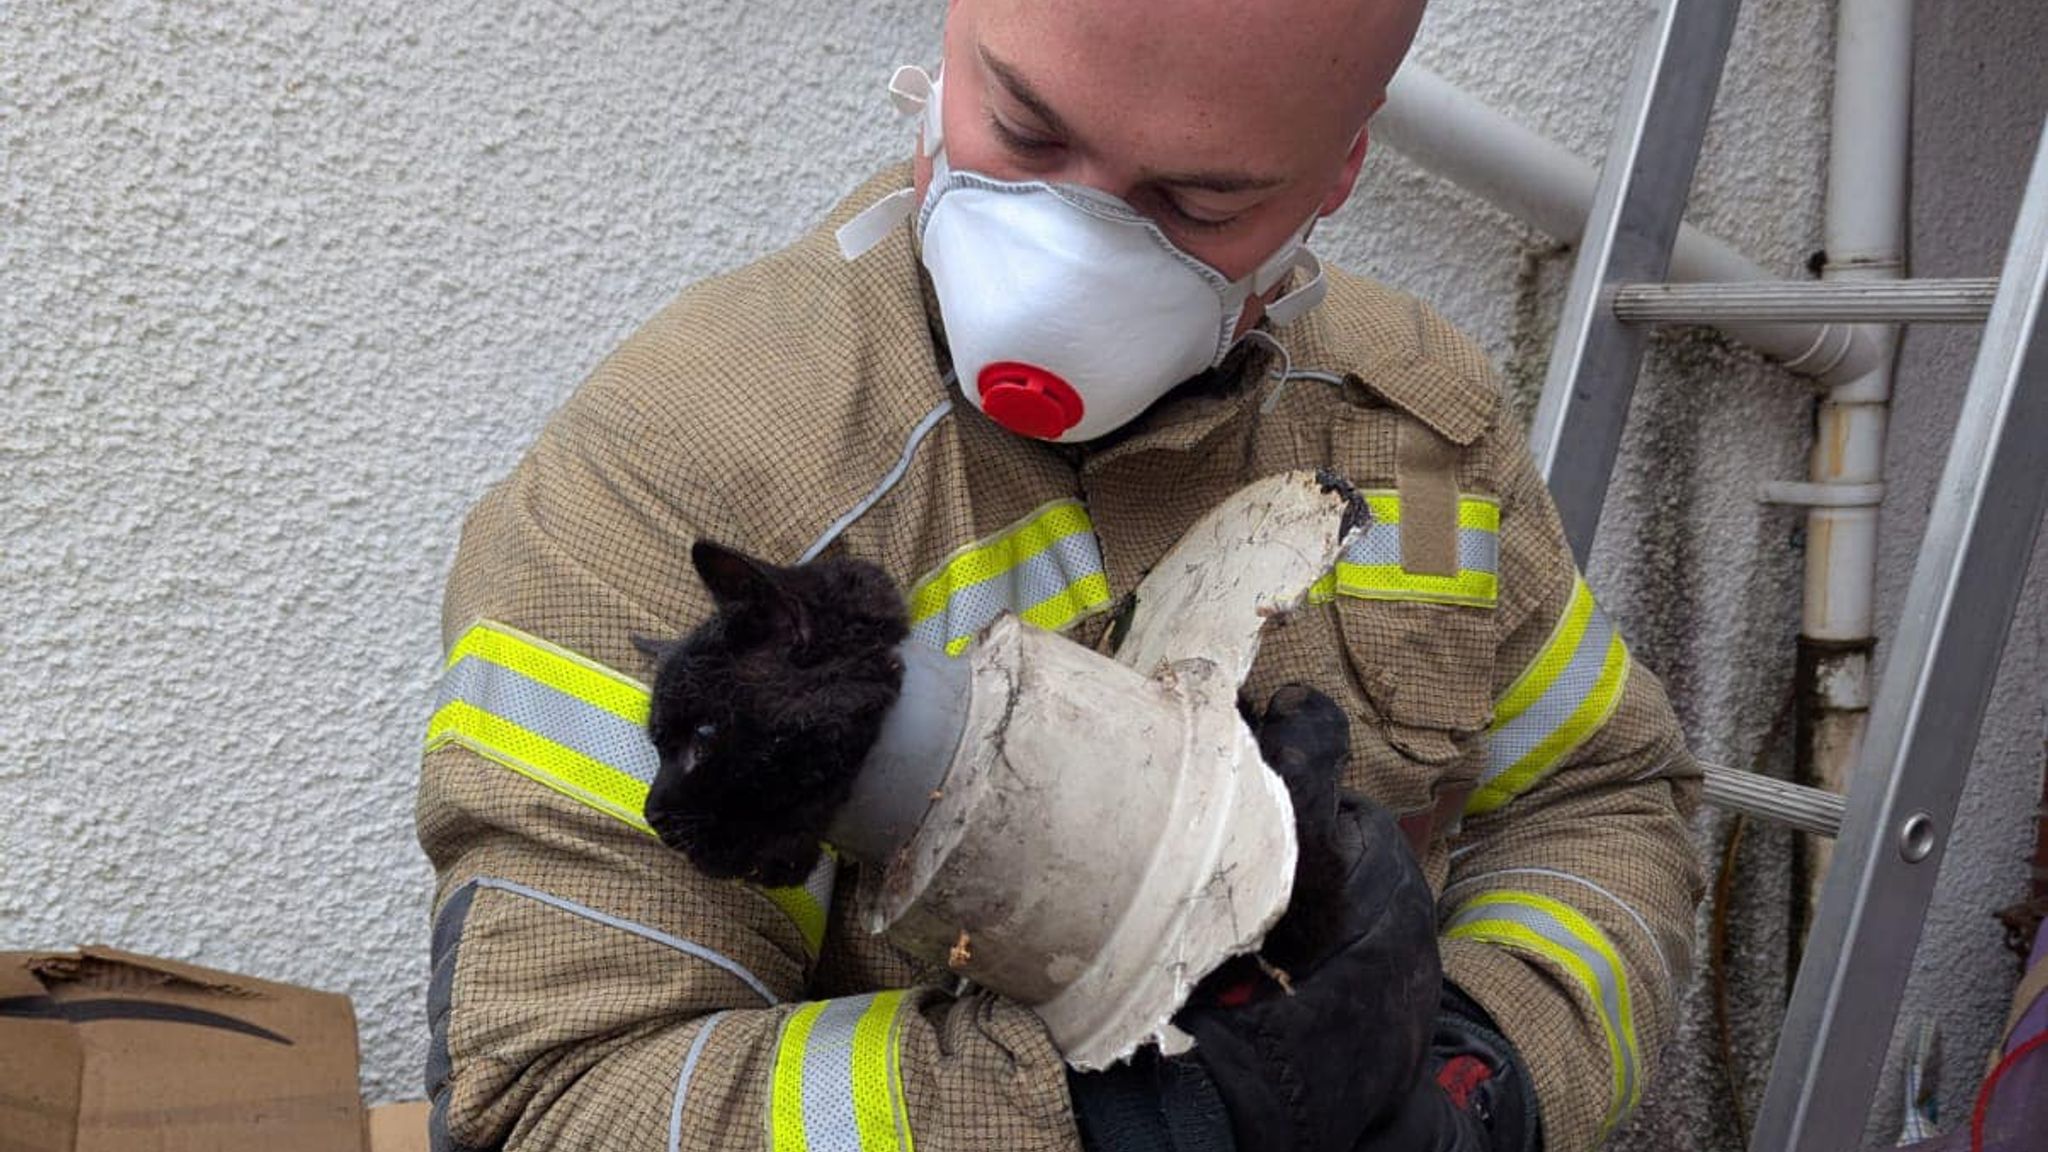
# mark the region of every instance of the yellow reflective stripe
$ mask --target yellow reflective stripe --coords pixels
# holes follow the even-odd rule
[[[1396,536],[1385,530],[1398,527],[1402,519],[1399,495],[1389,489],[1362,492],[1373,519],[1365,534],[1355,539],[1333,567],[1308,590],[1309,603],[1328,603],[1340,595],[1367,600],[1432,603],[1490,608],[1498,603],[1497,546],[1500,518],[1499,502],[1489,497],[1461,496],[1458,503],[1458,529],[1461,535],[1460,553],[1472,567],[1462,567],[1454,576],[1412,574],[1398,560]]]
[[[913,1150],[902,1086],[900,1020],[904,991],[895,990],[878,993],[856,1025],[853,1041],[853,1098],[863,1152],[880,1152],[887,1149]]]
[[[771,1146],[775,1152],[808,1152],[802,1104],[805,1056],[811,1030],[829,1002],[817,1001],[803,1005],[785,1023],[779,1037],[774,1063],[769,1118]]]
[[[1310,586],[1307,597],[1308,602],[1318,604],[1331,602],[1336,596],[1336,576],[1334,570],[1320,578]]]
[[[651,699],[648,689],[637,681],[553,644],[491,620],[469,628],[450,652],[444,667],[444,695],[464,686],[501,707],[533,689],[525,680],[562,694],[630,725],[635,731],[618,730],[610,741],[585,744],[605,754],[602,759],[563,742],[589,735],[588,728],[547,734],[460,697],[444,700],[429,722],[426,750],[457,744],[578,802],[613,817],[643,833],[655,835],[643,816],[650,784],[614,760],[643,759],[642,774],[652,776],[654,752],[643,740]],[[832,858],[829,853],[804,886],[760,890],[795,923],[814,958],[820,950],[832,891]],[[530,723],[547,719],[541,712],[521,716]],[[629,736],[638,741],[632,749],[620,747]],[[465,660],[482,662],[472,675]]]
[[[1611,1064],[1611,1101],[1603,1127],[1603,1137],[1640,1102],[1642,1064],[1626,967],[1604,931],[1573,907],[1531,892],[1504,891],[1485,894],[1462,905],[1454,915],[1446,938],[1471,939],[1537,955],[1555,963],[1579,983],[1597,1009],[1607,1041]]]
[[[502,624],[486,621],[471,627],[450,652],[444,665],[450,669],[467,656],[475,656],[519,673],[638,725],[648,720],[650,692],[643,684],[576,654]]]
[[[1598,606],[1582,577],[1577,580],[1565,611],[1548,642],[1498,702],[1489,734],[1488,763],[1464,809],[1468,815],[1483,815],[1498,810],[1552,771],[1608,721],[1623,698],[1633,661],[1623,640]]]
[[[797,927],[811,956],[816,957],[821,950],[836,879],[837,854],[827,845],[818,864],[802,885],[760,889],[763,893],[781,909]]]
[[[1522,792],[1540,776],[1588,738],[1604,724],[1618,705],[1630,666],[1630,658],[1623,640],[1617,634],[1610,637],[1597,686],[1574,711],[1569,719],[1550,734],[1527,756],[1475,795],[1483,810],[1489,811]]]
[[[779,1035],[773,1065],[767,1123],[770,1145],[777,1152],[914,1152],[903,1088],[901,1068],[901,1024],[907,993],[894,990],[806,1004],[786,1020]]]
[[[1542,649],[1509,687],[1495,707],[1493,725],[1499,728],[1519,717],[1549,689],[1577,651],[1594,610],[1594,600],[1584,578],[1575,578],[1573,590],[1566,607]]]
[[[1023,610],[1019,615],[1024,621],[1040,628],[1055,631],[1059,630],[1079,616],[1107,604],[1111,598],[1109,584],[1105,574],[1097,573],[1083,578],[1064,590]]]
[[[1324,575],[1310,587],[1307,598],[1310,603],[1321,604],[1331,602],[1339,594],[1356,599],[1397,602],[1417,602],[1492,608],[1498,603],[1498,577],[1491,573],[1468,571],[1453,577],[1420,576],[1407,573],[1397,566],[1374,566],[1354,565],[1340,561],[1333,572]]]
[[[798,928],[809,954],[814,957],[820,952],[826,926],[826,909],[800,885],[780,888],[765,888],[761,890]]]
[[[1468,939],[1541,955],[1563,968],[1583,986],[1592,986],[1597,982],[1592,970],[1570,951],[1556,945],[1534,931],[1519,924],[1489,921],[1475,921],[1452,929],[1445,935],[1452,939]],[[1603,1027],[1610,1055],[1610,1104],[1602,1124],[1601,1135],[1603,1139],[1619,1119],[1617,1104],[1626,1090],[1621,1069],[1622,1054],[1619,1040],[1611,1028]]]
[[[1039,628],[1051,631],[1060,631],[1080,617],[1109,603],[1111,595],[1106,574],[1097,573],[1083,578],[1070,587],[1018,613],[1019,618]],[[974,640],[974,635],[962,635],[949,640],[943,649],[948,656],[959,656]]]
[[[1398,565],[1360,565],[1339,561],[1335,567],[1335,591],[1339,594],[1365,599],[1414,601],[1492,607],[1498,600],[1498,578],[1494,573],[1475,570],[1463,570],[1454,577],[1411,574]]]
[[[949,556],[912,590],[908,601],[913,624],[939,614],[958,590],[998,577],[1030,557],[1046,550],[1057,540],[1092,529],[1092,523],[1084,506],[1077,500],[1063,499],[1032,513],[1019,526],[1007,529],[990,539],[966,545]]]
[[[1500,525],[1500,508],[1498,502],[1489,498],[1461,497],[1459,501],[1458,520],[1460,528],[1475,529],[1498,534]]]
[[[1499,529],[1500,510],[1498,501],[1490,497],[1461,495],[1458,501],[1458,527],[1498,533]],[[1373,489],[1360,492],[1366,501],[1373,521],[1393,525],[1401,523],[1401,504],[1397,490]]]
[[[627,774],[458,699],[442,706],[430,721],[426,750],[458,744],[553,790],[614,817],[649,835],[653,834],[643,815],[647,786]]]

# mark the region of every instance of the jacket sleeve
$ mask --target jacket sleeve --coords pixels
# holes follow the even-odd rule
[[[557,415],[512,476],[492,490],[467,519],[444,605],[446,660],[424,757],[417,815],[419,838],[437,871],[427,1079],[436,1149],[907,1149],[1076,1147],[1061,1061],[1031,1012],[981,992],[956,997],[932,986],[810,1000],[833,879],[829,862],[805,887],[773,891],[704,878],[650,835],[639,812],[654,762],[644,736],[646,662],[631,643],[635,634],[668,637],[707,614],[686,556],[698,532],[748,543],[713,486],[689,475],[687,431],[664,425],[602,369]]]
[[[1701,878],[1688,824],[1698,800],[1699,777],[1660,682],[1635,658],[1575,567],[1552,503],[1517,429],[1489,437],[1502,479],[1496,665],[1485,766],[1465,809],[1440,907],[1445,974],[1498,1020],[1529,1066],[1539,1099],[1547,1150],[1559,1152],[1595,1147],[1634,1109],[1654,1071],[1660,1047],[1674,1034],[1677,999],[1686,982]]]

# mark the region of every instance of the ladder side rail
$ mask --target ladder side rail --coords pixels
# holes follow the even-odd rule
[[[1530,429],[1531,450],[1556,502],[1576,560],[1585,566],[1616,456],[1642,354],[1644,333],[1617,320],[1610,306],[1615,285],[1665,279],[1741,0],[1664,0],[1639,43],[1579,249],[1543,389]]]
[[[2048,498],[2048,471],[2037,463],[2038,445],[2048,441],[2048,253],[2048,132],[2044,130],[1985,332],[1882,679],[1858,769],[1851,783],[1844,825],[1778,1042],[1770,1081],[1750,1146],[1756,1152],[1815,1152],[1859,1146],[1951,826]]]

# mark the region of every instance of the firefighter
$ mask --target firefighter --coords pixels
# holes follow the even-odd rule
[[[1416,30],[1420,0],[953,0],[937,74],[902,71],[893,87],[918,126],[913,161],[876,176],[787,250],[689,288],[600,365],[467,519],[445,599],[446,668],[423,763],[418,833],[437,870],[427,1080],[438,1149],[1321,1149],[1574,1150],[1597,1146],[1636,1106],[1674,1024],[1700,883],[1688,831],[1699,779],[1658,679],[1635,659],[1577,571],[1520,429],[1482,352],[1420,301],[1317,261],[1310,233],[1349,197],[1368,145],[1367,123]],[[1069,1072],[1031,1011],[900,955],[853,918],[852,870],[828,857],[804,885],[775,889],[703,877],[651,835],[641,812],[654,761],[643,731],[650,665],[633,638],[679,634],[712,611],[688,561],[692,540],[710,537],[786,564],[830,552],[877,562],[906,590],[916,639],[955,653],[1002,610],[1095,645],[1147,568],[1205,511],[1251,478],[1326,466],[1364,489],[1373,521],[1295,615],[1270,626],[1246,690],[1255,701],[1300,684],[1335,700],[1349,721],[1346,906],[1331,953],[1285,988],[1233,988],[1184,1012],[1197,1047],[1095,1073]]]

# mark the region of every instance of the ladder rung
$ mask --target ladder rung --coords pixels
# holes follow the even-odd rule
[[[1803,786],[1748,772],[1702,762],[1705,800],[1719,808],[1739,812],[1830,838],[1836,837],[1842,823],[1845,802],[1843,797],[1827,790]]]
[[[1997,286],[1995,279],[1927,279],[1878,281],[1839,280],[1831,281],[1683,284],[1622,284],[1615,289],[1613,314],[1624,322],[1642,324],[1718,324],[1734,322],[1794,323],[1980,323],[1987,318]]]

